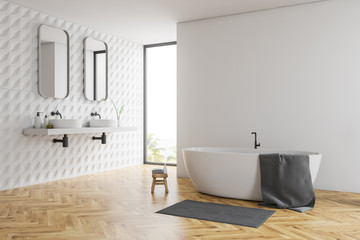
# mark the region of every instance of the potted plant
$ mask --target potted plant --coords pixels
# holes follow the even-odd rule
[[[112,103],[113,106],[115,111],[116,111],[117,119],[117,126],[120,127],[120,118],[122,113],[124,109],[125,104],[123,104],[120,108],[120,109],[119,111],[116,105],[112,99],[110,98],[109,98]],[[101,98],[101,101],[105,101],[104,97],[102,100]]]

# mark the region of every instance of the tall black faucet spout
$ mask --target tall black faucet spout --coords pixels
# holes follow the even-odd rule
[[[54,111],[51,112],[52,117],[53,116],[57,115],[61,117],[59,118],[62,119],[62,117],[61,113],[57,110],[56,112]]]
[[[255,135],[254,148],[255,149],[257,149],[257,147],[260,147],[260,143],[257,142],[257,133],[256,132],[252,132],[250,133]]]
[[[91,116],[98,116],[99,118],[100,119],[101,119],[101,115],[99,113],[95,112],[93,113],[92,111]]]

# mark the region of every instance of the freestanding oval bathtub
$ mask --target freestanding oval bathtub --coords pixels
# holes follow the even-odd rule
[[[305,154],[309,155],[310,172],[313,184],[316,178],[320,165],[322,154],[310,152],[291,151],[271,149],[254,149],[232,148],[215,148],[195,147],[193,148],[183,148],[183,155],[187,172],[192,182],[198,191],[207,194],[223,197],[258,201],[262,201],[259,157],[259,154],[273,153],[294,154]]]

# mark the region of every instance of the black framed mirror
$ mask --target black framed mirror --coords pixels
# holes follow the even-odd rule
[[[87,100],[97,101],[106,100],[108,96],[108,48],[106,43],[89,37],[84,39],[84,95]]]
[[[70,75],[69,74],[69,34],[64,30],[46,25],[40,25],[38,32],[38,91],[41,96],[55,98],[66,98],[69,94]]]

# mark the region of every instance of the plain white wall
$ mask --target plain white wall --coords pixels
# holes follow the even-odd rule
[[[85,59],[85,63],[83,64],[86,64],[84,80],[85,82],[85,90],[84,88],[85,95],[87,99],[94,99],[94,52],[90,50],[86,50]]]
[[[55,43],[53,42],[49,42],[45,43],[41,43],[41,59],[40,63],[41,67],[39,73],[41,77],[42,81],[41,87],[41,91],[44,96],[55,96]],[[68,89],[66,88],[65,92]],[[66,94],[62,96],[66,96]]]
[[[67,46],[63,44],[54,42],[47,42],[45,43],[41,43],[41,60],[40,62],[41,66],[40,70],[41,80],[41,91],[46,97],[63,98],[67,95],[68,88],[67,87]]]
[[[96,65],[97,69],[96,70],[96,92],[97,98],[96,100],[100,101],[101,99],[106,98],[106,54],[97,54],[96,61]]]
[[[63,44],[59,43],[55,43],[55,50],[54,54],[55,62],[55,72],[54,76],[55,86],[54,92],[55,90],[55,98],[64,98],[67,94],[67,60],[68,62],[67,55],[67,46]]]
[[[323,159],[315,186],[320,189],[360,192],[360,32],[359,28],[360,16],[360,0],[333,0],[324,2],[203,20],[178,24],[178,115],[178,176],[187,177],[181,153],[181,148],[193,146],[242,147],[253,147],[252,131],[257,131],[262,148],[277,148],[312,151],[323,153]]]

